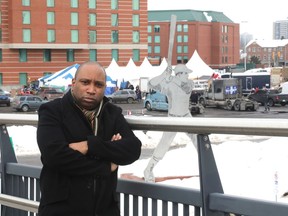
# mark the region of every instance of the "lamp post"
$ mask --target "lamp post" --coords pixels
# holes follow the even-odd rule
[[[247,31],[245,31],[244,36],[244,71],[246,71],[247,59],[246,47],[247,43],[246,45],[247,41]],[[242,24],[246,24],[249,22],[247,21],[241,21]]]

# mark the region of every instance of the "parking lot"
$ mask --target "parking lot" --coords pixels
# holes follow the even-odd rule
[[[281,106],[279,105],[271,107],[270,112],[264,112],[264,106],[260,106],[260,108],[256,111],[230,111],[218,108],[206,107],[203,114],[197,114],[193,117],[207,117],[228,118],[226,117],[235,118],[281,118],[288,119],[288,106]],[[124,115],[135,115],[139,116],[143,115],[148,116],[167,116],[167,112],[163,111],[149,111],[144,108],[143,102],[135,102],[131,104],[125,103],[116,103],[116,105],[121,107]],[[15,110],[10,106],[9,108],[5,105],[0,105],[0,113],[30,114],[34,114],[38,112],[33,111],[29,112],[20,112]]]

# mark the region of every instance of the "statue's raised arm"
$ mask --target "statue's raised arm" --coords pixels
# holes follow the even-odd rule
[[[148,82],[148,87],[151,89],[157,90],[162,92],[162,90],[166,85],[168,83],[172,80],[172,68],[173,67],[169,66],[163,71],[163,73],[155,77],[151,78]]]

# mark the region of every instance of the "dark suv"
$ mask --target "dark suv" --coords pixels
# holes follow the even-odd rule
[[[110,95],[106,95],[106,97],[108,97],[110,101],[115,103],[119,102],[123,102],[132,103],[136,100],[137,100],[137,96],[135,92],[136,91],[134,91],[130,89],[121,89],[123,90],[119,90]]]
[[[24,95],[22,96],[15,96],[15,98],[13,100],[12,105],[13,109],[17,109],[15,110],[20,111],[26,112],[32,110],[38,110],[40,106],[44,103],[49,102],[46,100],[44,100],[38,96],[30,95]]]

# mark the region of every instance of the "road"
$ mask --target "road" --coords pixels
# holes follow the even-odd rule
[[[198,114],[192,116],[196,117],[209,117],[228,118],[226,117],[235,118],[275,118],[288,119],[288,105],[284,106],[279,105],[271,107],[270,112],[264,112],[264,106],[260,106],[258,111],[230,111],[218,108],[206,107],[203,114]],[[115,104],[119,106],[123,109],[123,115],[129,115],[129,114],[133,115],[158,116],[167,116],[167,112],[161,111],[147,111],[144,107],[142,102],[136,102],[132,104],[122,103]],[[20,114],[25,112],[14,111],[12,107],[7,107],[4,105],[0,105],[0,113],[11,113]],[[24,113],[26,114],[33,114],[38,113],[34,111]]]

